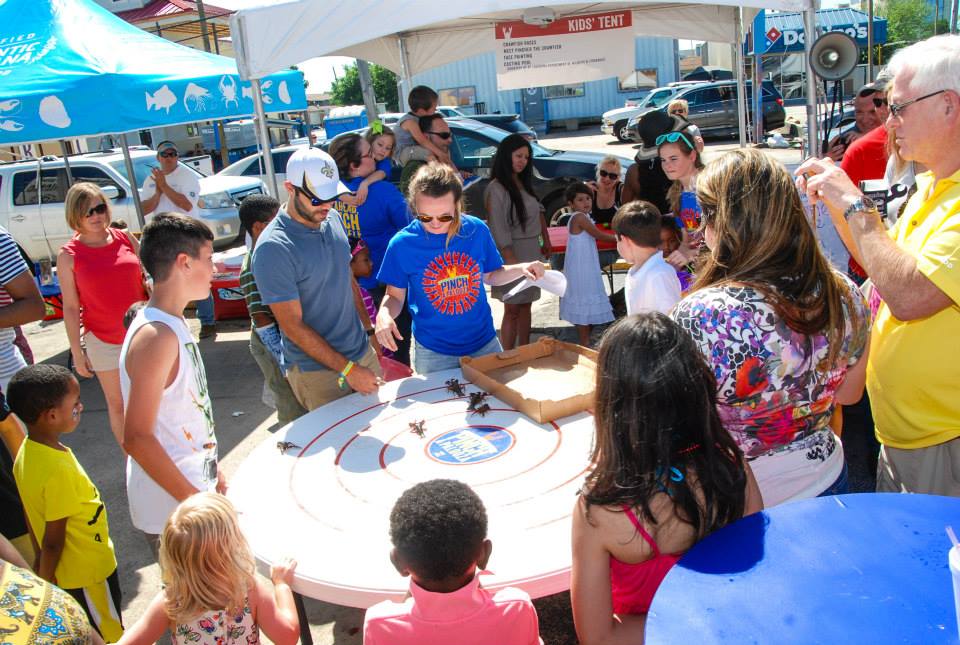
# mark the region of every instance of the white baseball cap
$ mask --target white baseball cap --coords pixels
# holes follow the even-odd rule
[[[305,147],[298,150],[289,158],[286,168],[286,180],[295,186],[302,189],[310,196],[325,201],[331,201],[343,194],[352,192],[339,179],[339,175],[337,167],[331,156],[320,149],[309,147]]]

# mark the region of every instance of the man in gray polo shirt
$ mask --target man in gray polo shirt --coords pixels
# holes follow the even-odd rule
[[[295,396],[308,411],[355,391],[369,395],[379,387],[381,372],[377,356],[362,325],[357,306],[350,267],[351,251],[339,214],[331,208],[337,197],[350,191],[340,182],[336,165],[327,153],[307,146],[295,152],[288,161],[284,185],[288,195],[287,203],[262,233],[253,253],[253,273],[264,303],[270,307],[281,330],[285,359],[289,367],[287,377]]]

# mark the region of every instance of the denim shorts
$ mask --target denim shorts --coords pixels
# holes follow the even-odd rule
[[[846,461],[844,461],[843,469],[837,478],[828,488],[818,495],[818,497],[823,497],[827,496],[844,494],[848,493],[848,467]]]
[[[414,368],[415,372],[422,375],[449,369],[459,368],[459,355],[449,355],[436,352],[425,347],[415,339]],[[490,341],[478,350],[469,354],[463,354],[473,357],[503,351],[502,346],[497,336],[495,335]]]

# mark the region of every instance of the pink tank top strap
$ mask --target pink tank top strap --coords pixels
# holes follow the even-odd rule
[[[661,555],[656,543],[643,526],[630,506],[626,505],[622,505],[622,509],[631,522],[643,538],[650,546],[653,552],[655,558]]]

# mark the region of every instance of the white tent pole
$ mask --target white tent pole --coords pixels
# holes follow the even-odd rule
[[[735,7],[735,43],[732,47],[734,66],[736,73],[737,99],[737,109],[740,147],[745,147],[747,143],[747,125],[746,116],[747,112],[746,103],[746,91],[743,61],[743,44],[744,40],[743,23],[743,7]]]
[[[134,202],[137,219],[141,233],[145,225],[145,219],[139,193],[139,186],[136,177],[133,164],[129,152],[129,148],[126,133],[121,133],[119,135],[127,176],[130,183],[131,196]]]
[[[277,197],[276,177],[273,163],[271,146],[267,121],[262,98],[259,79],[253,78],[251,84],[254,104],[257,136],[260,142],[263,165],[266,171],[267,179],[265,189],[267,194]]]
[[[812,68],[812,48],[817,35],[816,28],[816,22],[817,0],[810,0],[810,4],[804,11],[805,56],[806,60],[805,78],[806,82],[807,155],[812,157],[821,155],[819,148],[819,136],[817,118],[817,96],[816,77]],[[868,27],[872,30],[872,24]]]
[[[399,101],[401,111],[409,111],[409,106],[407,100],[408,93],[412,88],[412,80],[410,74],[408,55],[405,40],[403,36],[399,34],[398,39],[402,81],[399,93]]]

